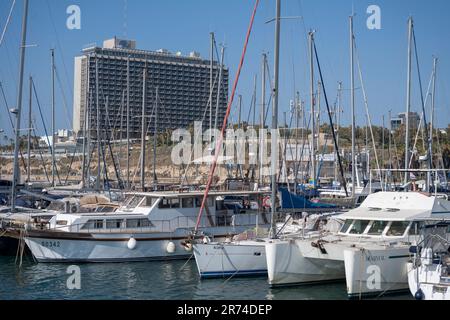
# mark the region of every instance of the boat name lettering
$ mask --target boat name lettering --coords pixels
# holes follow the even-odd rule
[[[366,259],[366,261],[383,261],[385,260],[385,256],[367,256]]]
[[[49,248],[57,247],[58,249],[60,246],[60,241],[42,241],[41,244],[43,246]]]

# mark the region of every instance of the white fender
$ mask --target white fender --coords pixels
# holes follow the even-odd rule
[[[131,250],[134,250],[136,248],[137,242],[132,236],[128,241],[127,243],[127,247]]]

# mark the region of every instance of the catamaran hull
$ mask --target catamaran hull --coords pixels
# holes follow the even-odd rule
[[[194,253],[197,266],[199,273],[202,278],[210,278],[236,276],[267,276],[267,267],[265,249],[264,243],[258,243],[254,241],[244,242],[230,244],[222,243],[196,244],[194,247]]]
[[[408,283],[407,264],[410,257],[408,248],[401,248],[366,249],[358,248],[348,248],[344,250],[344,259],[348,298],[355,298],[371,296],[378,296],[384,294],[389,294],[406,291],[408,290]]]
[[[268,274],[269,283],[271,286],[294,285],[308,284],[315,283],[341,280],[345,277],[343,261],[339,260],[332,260],[318,257],[314,258],[305,257],[302,251],[302,241],[276,241],[266,244],[266,251]]]

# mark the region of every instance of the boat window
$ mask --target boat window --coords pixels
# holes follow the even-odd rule
[[[176,198],[172,198],[170,202],[171,204],[171,208],[180,208],[180,199]]]
[[[368,226],[369,222],[368,220],[355,220],[349,232],[351,234],[363,234],[367,226]]]
[[[409,224],[409,222],[405,221],[395,221],[391,223],[391,225],[386,234],[388,236],[402,236],[405,232],[405,231]]]
[[[348,219],[346,220],[345,221],[345,222],[340,231],[342,233],[347,233],[347,232],[353,221],[353,220]]]
[[[56,225],[63,225],[64,226],[68,224],[68,221],[64,220],[57,220],[56,223]]]
[[[170,208],[170,199],[164,198],[159,202],[158,208],[159,207],[161,209]]]
[[[126,204],[126,208],[129,209],[133,209],[142,201],[144,197],[142,196],[135,196]]]
[[[82,229],[103,229],[103,220],[89,220],[83,225]]]
[[[138,228],[151,226],[151,224],[149,220],[145,218],[141,219],[127,219],[126,222],[126,227],[129,228]]]
[[[413,222],[413,223],[410,228],[409,231],[409,235],[419,235],[419,227],[420,227],[418,222]]]
[[[140,206],[141,207],[150,207],[156,202],[157,198],[149,197],[147,196]]]
[[[368,235],[381,235],[386,227],[388,223],[385,221],[373,221],[371,226],[368,232]]]
[[[214,205],[214,201],[213,197],[208,197],[207,200],[206,206],[211,207],[215,206]],[[195,198],[196,207],[199,208],[201,207],[201,204],[203,199],[202,197],[199,197]]]
[[[109,229],[118,229],[122,227],[123,220],[121,219],[109,219],[111,220],[106,220],[106,228]]]
[[[192,198],[182,198],[182,207],[185,208],[193,208],[194,206],[194,199]]]

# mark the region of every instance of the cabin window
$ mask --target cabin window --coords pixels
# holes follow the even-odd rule
[[[114,219],[110,220],[106,220],[106,228],[109,229],[120,229],[122,226],[123,220],[119,219]]]
[[[157,199],[155,198],[149,197],[145,197],[145,199],[140,206],[141,207],[150,207],[155,203]]]
[[[349,232],[351,234],[363,234],[367,226],[368,226],[369,222],[368,220],[355,220]]]
[[[353,221],[348,219],[349,220],[346,220],[340,231],[342,233],[347,233],[347,232]]]
[[[170,199],[164,198],[159,202],[158,208],[163,209],[170,208]]]
[[[126,227],[129,228],[139,228],[152,226],[149,220],[145,218],[146,219],[127,219],[126,222]]]
[[[420,227],[418,222],[414,222],[411,226],[409,230],[409,235],[419,235],[419,227]]]
[[[182,198],[182,207],[185,208],[193,208],[194,206],[194,199],[192,198]]]
[[[83,225],[82,229],[103,229],[104,221],[102,220],[89,220]]]
[[[381,235],[386,227],[388,223],[385,221],[373,221],[371,227],[369,228],[368,235]]]
[[[126,208],[129,209],[133,209],[140,204],[144,197],[142,196],[135,196],[127,203]]]
[[[171,204],[171,208],[180,208],[180,200],[177,198],[172,198],[170,202]]]
[[[387,236],[391,236],[393,237],[398,236],[402,236],[405,232],[405,231],[409,224],[409,222],[405,221],[395,221],[391,223],[391,225],[386,234]]]
[[[64,220],[57,220],[56,223],[56,225],[65,226],[68,224],[68,221]]]

